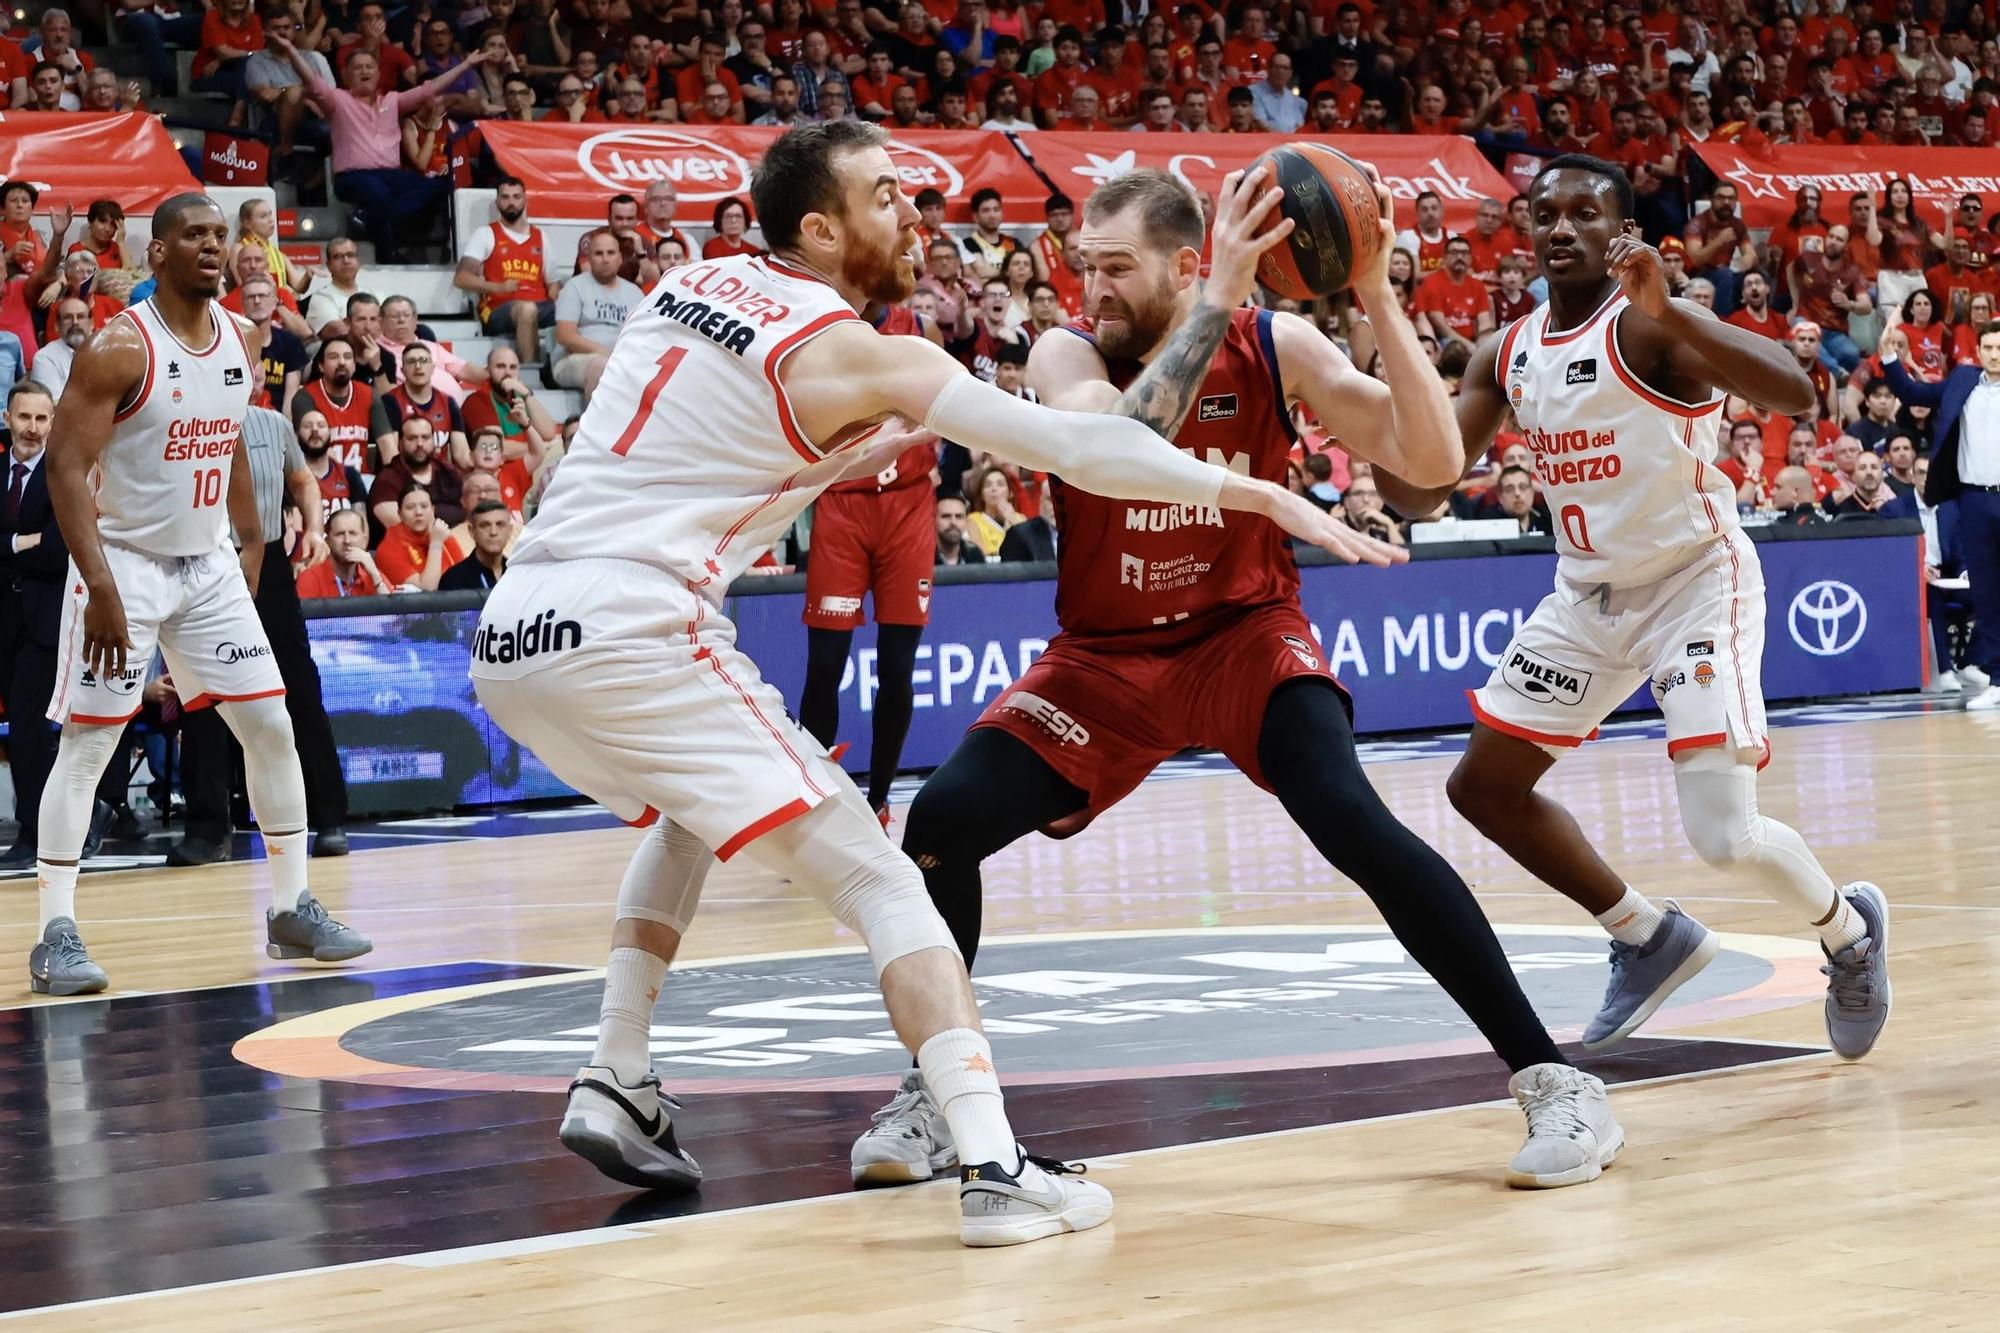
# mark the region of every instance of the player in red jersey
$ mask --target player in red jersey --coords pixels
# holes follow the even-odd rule
[[[903,842],[968,961],[979,945],[982,859],[1038,828],[1065,837],[1123,798],[1159,763],[1189,746],[1215,747],[1279,800],[1325,858],[1366,890],[1409,953],[1471,1017],[1516,1075],[1511,1086],[1528,1115],[1529,1138],[1507,1173],[1512,1185],[1551,1187],[1595,1179],[1606,1148],[1588,1126],[1613,1127],[1602,1084],[1565,1063],[1522,992],[1490,927],[1460,876],[1382,804],[1357,760],[1349,706],[1300,605],[1297,563],[1277,528],[1197,506],[1133,504],[1058,485],[1058,636],[1029,670],[998,698],[919,793]],[[1343,444],[1382,469],[1417,469],[1445,484],[1458,465],[1451,402],[1388,285],[1392,203],[1381,186],[1383,245],[1354,290],[1373,318],[1388,383],[1365,376],[1305,319],[1238,307],[1234,256],[1217,246],[1211,284],[1196,281],[1203,227],[1194,194],[1169,174],[1140,170],[1103,185],[1088,198],[1079,245],[1086,267],[1088,317],[1040,340],[1030,356],[1030,383],[1041,398],[1064,408],[1140,418],[1194,454],[1253,478],[1282,479],[1295,440],[1288,405],[1301,401],[1323,421],[1343,421]],[[857,1182],[920,1179],[951,1158],[952,1146],[920,1080],[907,1085],[854,1147],[851,1164]]]
[[[839,691],[854,631],[862,621],[863,596],[872,594],[877,628],[877,675],[867,798],[886,826],[888,797],[913,713],[915,656],[928,618],[935,547],[934,494],[938,458],[936,442],[926,439],[911,446],[879,473],[830,486],[815,505],[803,617],[808,639],[807,668],[798,713],[800,724],[826,747],[833,748],[839,725]],[[904,306],[886,306],[870,312],[871,321],[882,334],[921,337],[940,347],[945,344],[937,324]]]

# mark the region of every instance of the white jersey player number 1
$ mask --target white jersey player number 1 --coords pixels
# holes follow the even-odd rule
[[[787,357],[817,333],[859,317],[829,283],[774,258],[734,257],[671,271],[632,315],[535,522],[522,539],[513,564],[612,557],[664,568],[719,606],[730,582],[787,529],[818,489],[844,467],[801,431],[779,376]]]

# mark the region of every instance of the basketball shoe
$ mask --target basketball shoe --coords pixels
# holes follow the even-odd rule
[[[562,1144],[610,1178],[638,1188],[682,1192],[696,1188],[703,1179],[700,1165],[676,1142],[670,1113],[679,1103],[662,1091],[658,1076],[648,1072],[636,1086],[625,1086],[608,1066],[582,1067],[569,1088],[567,1109],[558,1134]]]
[[[309,894],[300,900],[295,910],[275,913],[267,907],[267,955],[274,959],[311,958],[319,962],[341,962],[372,951],[372,942],[355,930],[330,918],[323,905]]]
[[[851,1177],[857,1186],[887,1186],[925,1181],[957,1163],[956,1149],[944,1114],[923,1084],[919,1070],[911,1069],[890,1101],[873,1115],[873,1125],[858,1138],[851,1149]]]
[[[1602,1005],[1585,1029],[1581,1044],[1593,1052],[1617,1044],[1648,1020],[1673,991],[1699,973],[1719,953],[1719,939],[1667,899],[1662,921],[1646,944],[1637,947],[1613,940],[1610,947],[1610,978]]]
[[[1021,1152],[1019,1164],[1010,1172],[994,1162],[960,1168],[961,1243],[975,1247],[1009,1246],[1096,1227],[1110,1219],[1113,1198],[1105,1188],[1079,1178],[1085,1168]]]
[[[1617,1157],[1625,1144],[1624,1132],[1612,1114],[1603,1082],[1566,1064],[1544,1063],[1518,1071],[1510,1080],[1509,1089],[1527,1116],[1529,1137],[1507,1168],[1506,1183],[1517,1188],[1556,1188],[1595,1180]]]
[[[1862,939],[1830,955],[1821,970],[1829,979],[1825,1016],[1830,1043],[1840,1056],[1853,1061],[1869,1053],[1889,1017],[1892,996],[1887,963],[1888,905],[1879,887],[1869,882],[1857,882],[1842,889],[1850,904],[1865,924],[1868,932]]]
[[[41,941],[32,948],[29,961],[32,992],[60,997],[99,992],[107,987],[108,979],[104,970],[89,957],[74,920],[68,917],[57,917],[47,924]]]

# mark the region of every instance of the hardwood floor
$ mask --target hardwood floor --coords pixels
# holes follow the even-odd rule
[[[1773,1061],[1619,1088],[1614,1101],[1630,1140],[1624,1158],[1596,1184],[1535,1195],[1505,1190],[1499,1172],[1521,1136],[1518,1112],[1492,1101],[1427,1110],[1392,1064],[1367,1085],[1387,1113],[1218,1141],[1181,1110],[1155,1118],[1157,1148],[1091,1159],[1119,1210],[1101,1231],[997,1253],[958,1247],[950,1186],[826,1194],[755,1209],[667,1217],[636,1204],[554,1145],[555,1095],[489,1092],[467,1102],[536,1154],[534,1184],[468,1186],[466,1212],[535,1197],[554,1209],[547,1235],[443,1254],[418,1231],[394,1258],[22,1314],[28,1325],[70,1328],[551,1328],[641,1317],[697,1328],[1541,1328],[1556,1324],[1654,1329],[1990,1328],[2000,1262],[1987,1196],[1996,1167],[2000,885],[2000,718],[1939,715],[1781,730],[1760,790],[1764,811],[1802,830],[1837,879],[1874,878],[1892,901],[1896,1016],[1872,1057],[1852,1066],[1825,1055],[1818,1005],[1809,1001],[1692,1024],[1665,1013],[1645,1034],[1801,1046]],[[87,1209],[159,1209],[172,1180],[190,1205],[237,1191],[275,1199],[296,1182],[251,1174],[171,1175],[170,1144],[145,1163],[146,1106],[176,1096],[209,1100],[219,1127],[231,1096],[266,1096],[271,1125],[409,1091],[313,1081],[177,1052],[164,998],[114,1011],[92,1000],[36,1020],[0,1010],[7,1043],[37,1043],[35,1072],[0,1072],[0,1249],[18,1256]],[[1323,864],[1270,799],[1231,774],[1152,783],[1076,840],[1027,842],[988,862],[986,929],[1005,936],[1375,924],[1369,902]],[[477,959],[589,968],[601,966],[616,882],[635,834],[618,829],[377,851],[312,864],[320,896],[378,942],[370,969],[425,969]],[[121,995],[262,982],[221,1008],[247,1034],[314,1008],[288,978],[325,975],[262,958],[263,866],[86,875],[78,901],[86,935]],[[1758,966],[1758,937],[1809,937],[1744,886],[1703,867],[1683,845],[1667,761],[1657,741],[1588,745],[1549,780],[1624,874],[1743,941],[1744,968]],[[1452,814],[1442,792],[1448,758],[1370,767],[1392,807],[1462,870],[1496,924],[1578,930],[1573,949],[1600,951],[1587,918],[1528,879]],[[727,865],[711,878],[684,962],[855,945],[792,888]],[[789,1166],[783,1106],[836,1146],[877,1098],[854,1091],[772,1096],[764,1167]],[[31,1005],[21,973],[34,913],[31,884],[0,885],[0,959],[17,959],[9,1004]],[[361,1139],[316,1144],[312,1163],[369,1199]],[[167,1062],[159,1087],[114,1094],[87,1071],[145,1057]],[[80,1178],[42,1217],[6,1188],[47,1169]],[[47,1304],[29,1289],[23,1263],[0,1263],[8,1306]],[[376,1181],[385,1226],[424,1184]],[[1812,959],[1771,947],[1773,977],[1790,979]],[[121,1135],[83,1129],[122,1098]],[[1496,1061],[1467,1098],[1505,1095]],[[1087,1121],[1079,1092],[1037,1103]],[[1574,1026],[1588,1009],[1543,1010],[1552,1027]],[[454,1198],[441,1180],[425,1196],[446,1216]],[[216,1246],[288,1239],[276,1232],[215,1239]]]

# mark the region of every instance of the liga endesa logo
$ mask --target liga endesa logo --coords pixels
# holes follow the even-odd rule
[[[746,158],[717,142],[669,129],[638,128],[617,130],[587,138],[577,149],[578,166],[593,181],[612,192],[640,194],[654,181],[672,181],[682,202],[711,202],[749,192],[752,170]]]

